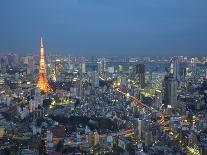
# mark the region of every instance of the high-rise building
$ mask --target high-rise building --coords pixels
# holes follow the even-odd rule
[[[143,64],[136,64],[136,68],[135,71],[137,76],[138,74],[138,77],[139,83],[142,89],[144,88],[145,84],[145,65]]]
[[[142,135],[142,120],[138,118],[134,118],[134,134],[136,139],[141,139]]]
[[[68,69],[70,73],[72,71],[74,66],[73,65],[71,60],[71,56],[69,56],[68,59],[67,69]]]
[[[104,74],[106,67],[106,62],[104,58],[102,58],[98,63],[98,71],[99,75],[104,75]]]
[[[162,96],[162,92],[160,90],[156,90],[155,93],[155,108],[158,109],[162,106],[162,101],[163,97]]]
[[[168,75],[170,73],[170,75],[173,75],[174,71],[174,68],[173,61],[171,61],[170,66],[170,71],[169,70]]]
[[[39,78],[37,83],[37,87],[42,91],[48,93],[46,92],[51,92],[52,90],[52,89],[48,82],[46,71],[45,59],[44,50],[43,39],[41,38],[40,53],[40,59],[39,74]]]
[[[180,67],[179,70],[179,75],[180,79],[185,79],[187,74],[187,68],[185,67]]]
[[[27,74],[29,75],[33,75],[34,73],[34,60],[33,56],[27,56],[26,58],[28,59],[27,66]]]
[[[179,62],[178,58],[175,57],[172,61],[173,65],[173,77],[177,80],[179,81],[180,80],[179,71]]]
[[[0,73],[5,73],[7,69],[8,63],[8,58],[6,56],[2,56],[1,58],[0,56]]]
[[[205,78],[207,81],[207,70],[206,68],[205,74]]]
[[[144,137],[144,142],[145,150],[148,150],[151,145],[152,145],[153,141],[152,131],[148,130],[150,131],[146,131]]]
[[[8,63],[10,67],[16,67],[19,61],[18,56],[18,55],[13,53],[9,53],[7,57],[8,59]]]
[[[164,101],[165,105],[169,105],[173,108],[177,102],[177,91],[178,83],[176,79],[171,76],[166,76],[164,80]]]
[[[122,77],[121,78],[120,85],[123,89],[125,87],[126,89],[127,83],[127,78],[128,77],[124,76]]]
[[[99,75],[96,71],[92,71],[94,72],[91,72],[90,77],[90,82],[93,88],[95,88],[99,87]]]
[[[58,75],[59,76],[61,72],[62,67],[61,64],[61,60],[60,59],[56,59],[55,62],[55,73],[56,79]]]
[[[80,69],[81,73],[86,73],[86,67],[85,63],[81,63],[80,65]]]
[[[121,64],[119,66],[119,72],[123,72],[124,70],[124,66],[125,65]]]

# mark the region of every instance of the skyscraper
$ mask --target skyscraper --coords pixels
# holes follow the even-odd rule
[[[27,68],[27,74],[29,75],[33,75],[34,73],[34,57],[32,56],[27,56],[26,58],[28,59]]]
[[[60,77],[62,66],[61,62],[62,64],[61,59],[56,59],[55,62],[55,67],[54,72],[55,76],[55,80],[58,80]]]
[[[176,79],[171,76],[166,76],[164,80],[164,101],[165,105],[171,105],[172,108],[174,108],[176,103],[177,103],[177,91],[178,83]]]
[[[82,74],[86,73],[86,67],[85,63],[80,63],[80,69],[81,73],[84,73]]]
[[[99,75],[104,75],[104,74],[106,67],[106,62],[104,58],[102,58],[98,63],[98,69]]]
[[[138,118],[134,118],[134,134],[136,139],[141,139],[142,137],[142,120]]]
[[[155,93],[155,108],[158,109],[162,106],[162,92],[160,90],[156,90]]]
[[[90,72],[89,76],[90,74],[89,78],[90,76],[90,82],[93,88],[95,88],[99,87],[99,75],[96,71],[91,71],[93,72]]]
[[[177,57],[174,57],[171,62],[171,73],[172,73],[174,78],[179,81],[180,80],[179,69],[179,61]]]
[[[137,76],[138,74],[138,77],[139,83],[142,89],[144,88],[145,84],[145,65],[143,64],[136,64],[136,70],[135,71]]]
[[[206,68],[205,74],[205,78],[207,81],[207,70]]]
[[[51,86],[49,85],[46,73],[46,68],[45,61],[44,50],[43,39],[41,38],[40,53],[40,59],[39,74],[39,78],[37,83],[37,87],[42,91],[46,93],[49,92],[53,91],[52,90]]]

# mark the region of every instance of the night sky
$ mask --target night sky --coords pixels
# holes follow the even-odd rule
[[[48,53],[65,53],[73,55],[96,55],[101,56],[114,55],[121,55],[125,56],[130,55],[139,56],[170,55],[191,55],[198,56],[207,55],[207,0],[0,0],[0,53],[12,52],[25,53],[34,53],[39,51],[40,36],[43,36],[45,44],[45,51]]]

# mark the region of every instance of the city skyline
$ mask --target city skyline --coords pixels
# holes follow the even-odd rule
[[[93,0],[38,0],[34,1],[22,0],[15,1],[1,0],[0,5],[0,15],[1,19],[0,30],[0,139],[0,155],[68,155],[72,154],[91,155],[164,155],[207,155],[207,43],[207,1],[183,0],[166,1],[162,0],[105,0],[101,1]]]
[[[156,2],[148,1],[132,1],[127,3],[123,0],[119,1],[106,1],[102,2],[92,1],[47,1],[41,1],[29,2],[23,0],[11,3],[7,1],[2,1],[0,6],[2,21],[0,28],[0,40],[2,44],[0,48],[0,53],[16,52],[19,53],[38,53],[37,44],[40,36],[43,36],[46,41],[47,53],[56,53],[76,55],[96,55],[100,56],[123,55],[137,55],[146,56],[165,55],[169,56],[176,55],[181,55],[200,56],[205,55],[207,48],[205,41],[207,38],[206,32],[207,20],[206,1],[199,2],[185,0],[181,2],[177,0],[169,2],[165,2],[161,0]]]

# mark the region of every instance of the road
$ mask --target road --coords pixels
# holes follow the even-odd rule
[[[152,109],[148,106],[142,102],[141,103],[141,99],[140,101],[137,97],[131,95],[124,92],[119,89],[117,89],[115,90],[122,94],[126,96],[130,97],[130,99],[134,101],[136,103],[137,103],[138,106],[141,106],[141,108],[145,108],[150,111],[152,111]],[[159,120],[159,124],[163,125],[165,122],[165,116],[161,111],[160,114],[160,118],[162,119]]]
[[[119,88],[115,89],[115,90],[123,95],[129,97],[132,101],[133,99],[134,103],[138,103],[135,105],[142,107],[140,108],[145,108],[150,111],[152,112],[152,109],[148,106],[145,104],[139,99],[135,96],[133,96],[128,93],[126,93]],[[164,127],[166,125],[167,121],[165,121],[165,114],[162,112],[160,112],[160,120],[158,122],[160,125]],[[193,148],[185,147],[186,150],[188,150],[188,152],[195,155],[199,155],[199,152],[194,150]],[[101,80],[107,81],[107,78],[103,77],[100,77]],[[177,141],[176,139],[173,140]]]

